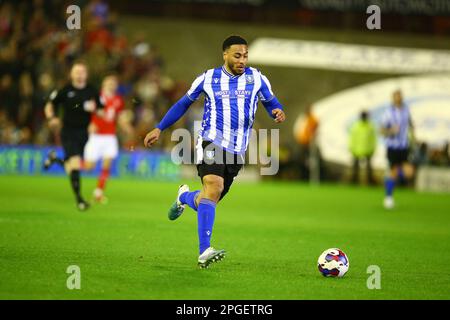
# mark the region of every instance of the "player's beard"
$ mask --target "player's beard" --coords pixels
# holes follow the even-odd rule
[[[242,71],[240,71],[240,70],[236,68],[235,69],[233,64],[227,63],[227,66],[230,71],[231,69],[231,72],[235,75],[242,75],[244,73],[245,69],[245,65],[242,67]]]

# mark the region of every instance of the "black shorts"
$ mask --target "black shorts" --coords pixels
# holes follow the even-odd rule
[[[65,155],[65,161],[71,157],[76,156],[83,156],[84,148],[86,144],[88,139],[88,135],[87,128],[79,128],[63,127],[61,134],[61,140]]]
[[[408,149],[398,149],[388,148],[387,152],[387,156],[389,163],[390,167],[400,165],[408,161],[408,157],[409,151]]]
[[[197,168],[198,174],[201,179],[205,176],[210,174],[219,176],[224,179],[224,188],[220,198],[221,199],[227,194],[235,178],[238,174],[243,165],[244,160],[243,155],[239,155],[227,152],[220,147],[213,144],[209,141],[202,141],[201,146],[197,146],[198,163]]]

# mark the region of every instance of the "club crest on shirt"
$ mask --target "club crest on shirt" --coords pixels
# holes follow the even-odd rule
[[[249,74],[245,76],[246,80],[246,83],[249,84],[253,83],[254,82],[254,78],[253,75]]]
[[[205,155],[206,159],[209,160],[214,160],[214,154],[215,154],[214,150],[206,150]]]
[[[69,98],[73,98],[75,95],[76,94],[75,91],[69,91],[67,94],[67,95]]]
[[[214,83],[218,83],[219,79],[220,78],[215,78],[213,79]]]

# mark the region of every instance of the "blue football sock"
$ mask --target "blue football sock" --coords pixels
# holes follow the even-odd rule
[[[392,178],[388,177],[386,178],[385,179],[385,188],[386,196],[391,196],[393,195],[394,185],[395,187],[395,182]]]
[[[201,255],[210,245],[210,242],[215,216],[216,203],[213,201],[205,198],[201,198],[198,208],[198,225],[199,247],[199,251]]]
[[[199,190],[195,190],[197,191],[188,192],[184,192],[184,193],[180,195],[180,201],[182,204],[186,204],[194,210],[197,211],[197,206],[195,202],[195,200],[200,192]]]

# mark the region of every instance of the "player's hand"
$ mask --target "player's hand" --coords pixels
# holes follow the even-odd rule
[[[52,117],[52,118],[48,120],[48,125],[50,129],[50,130],[55,131],[59,130],[61,126],[61,122],[60,122],[59,118],[55,117]]]
[[[276,123],[280,123],[285,121],[285,115],[284,111],[278,108],[273,110],[272,111],[272,115],[274,118]]]
[[[393,126],[392,126],[390,130],[391,136],[393,136],[397,135],[400,131],[400,127],[399,125],[395,125]]]
[[[147,134],[144,140],[144,146],[149,148],[158,141],[160,136],[161,130],[157,128],[155,128]]]
[[[90,99],[92,100],[85,101],[83,105],[84,110],[87,112],[94,112],[96,108],[96,105],[95,100],[94,100]]]

